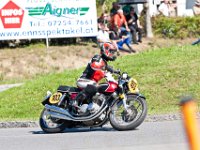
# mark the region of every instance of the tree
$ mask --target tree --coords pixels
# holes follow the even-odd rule
[[[106,10],[107,10],[111,9],[113,1],[114,2],[116,2],[116,0],[96,0],[97,6],[97,7],[101,7],[101,11],[104,12]]]
[[[146,24],[146,28],[147,36],[149,38],[153,38],[152,26],[150,13],[149,6],[149,0],[147,2],[147,3],[144,4],[144,9],[146,9],[146,13],[145,18],[146,22],[145,20]]]

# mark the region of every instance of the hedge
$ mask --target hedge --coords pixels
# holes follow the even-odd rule
[[[200,36],[200,16],[190,17],[170,17],[172,18],[161,16],[157,16],[152,18],[152,24],[153,30],[155,35],[158,35],[163,37],[172,38],[181,38],[192,37],[199,38]]]

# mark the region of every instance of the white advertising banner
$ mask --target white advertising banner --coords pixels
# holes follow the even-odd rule
[[[1,0],[0,3],[0,40],[19,39],[47,38],[68,37],[82,37],[97,36],[97,21],[96,4],[96,0]]]

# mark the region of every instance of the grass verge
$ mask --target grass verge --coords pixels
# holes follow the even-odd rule
[[[190,94],[197,98],[200,97],[199,88],[200,90],[200,83],[197,81],[200,81],[200,66],[199,68],[200,60],[200,46],[175,46],[173,47],[160,49],[156,49],[143,52],[136,55],[130,55],[124,56],[111,63],[115,68],[119,68],[123,71],[127,72],[131,75],[138,80],[141,92],[146,96],[148,104],[148,113],[151,114],[171,113],[180,111],[178,105],[179,101],[178,96]],[[55,92],[59,85],[69,85],[74,86],[76,80],[81,74],[83,68],[75,70],[67,70],[61,73],[56,73],[48,74],[41,76],[37,76],[31,80],[26,80],[22,87],[16,87],[6,91],[0,93],[0,120],[34,120],[38,119],[43,106],[40,103],[45,95],[47,90]]]

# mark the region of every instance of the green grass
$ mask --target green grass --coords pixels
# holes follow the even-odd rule
[[[200,66],[199,68],[200,60],[199,58],[200,54],[200,47],[185,46],[183,47],[175,47],[164,49],[155,50],[143,53],[138,56],[133,57],[131,56],[124,57],[121,61],[117,62],[119,68],[126,68],[126,71],[132,74],[139,82],[141,91],[147,98],[149,109],[149,113],[168,113],[175,112],[179,111],[179,101],[178,97],[184,95],[190,94],[197,98],[200,97],[200,92],[199,94],[200,86]]]
[[[199,68],[200,60],[200,46],[184,46],[182,47],[175,47],[152,50],[137,54],[138,55],[130,55],[124,56],[111,63],[115,68],[119,68],[123,71],[128,72],[132,76],[138,80],[141,93],[142,93],[146,96],[148,104],[148,113],[150,114],[179,112],[179,100],[178,96],[181,96],[187,94],[191,94],[196,98],[200,98],[200,66]],[[38,76],[31,80],[27,80],[22,87],[16,87],[11,89],[0,93],[0,120],[37,120],[43,107],[40,103],[45,95],[47,90],[55,92],[59,85],[75,85],[75,81],[81,74],[83,68],[82,68],[78,70],[66,70],[65,72],[57,74],[49,74],[41,76]]]

